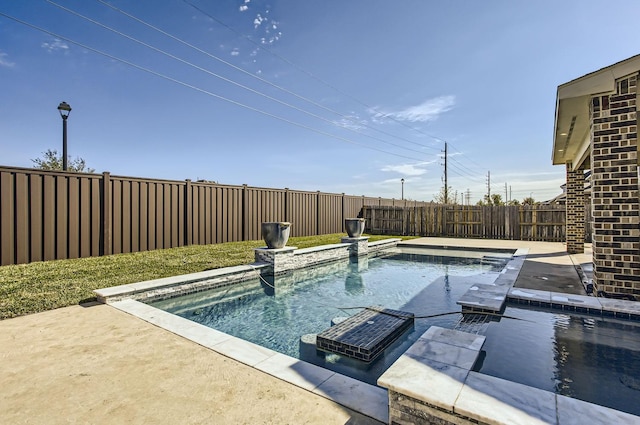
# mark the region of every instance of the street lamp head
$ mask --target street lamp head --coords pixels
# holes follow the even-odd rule
[[[60,103],[57,109],[58,109],[62,118],[65,119],[67,118],[71,111],[71,109],[70,105],[63,101],[63,102]]]
[[[405,179],[403,178],[401,178],[401,182],[404,183]]]

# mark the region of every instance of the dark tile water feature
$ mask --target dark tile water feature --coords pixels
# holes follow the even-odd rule
[[[390,309],[385,309],[378,307],[368,307],[368,308],[344,321],[318,334],[316,342],[317,349],[339,354],[366,362],[371,362],[414,323],[414,314]]]

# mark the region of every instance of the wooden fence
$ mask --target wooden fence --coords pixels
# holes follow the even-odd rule
[[[36,261],[96,256],[176,247],[186,245],[261,239],[260,223],[267,221],[292,221],[292,236],[305,236],[343,232],[344,218],[357,217],[363,206],[421,206],[427,203],[340,194],[226,185],[189,181],[178,181],[112,176],[107,172],[100,174],[70,173],[11,167],[0,167],[0,265],[17,264]]]
[[[373,234],[384,234],[476,238],[546,241],[564,242],[566,236],[565,219],[565,205],[501,206],[473,206],[430,204],[405,208],[401,207],[365,206],[362,214],[367,220],[366,231]],[[585,208],[586,215],[585,240],[591,241],[590,208],[587,204]]]

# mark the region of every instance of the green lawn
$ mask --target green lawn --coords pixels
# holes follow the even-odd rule
[[[78,259],[50,261],[0,267],[0,320],[72,305],[96,299],[91,290],[107,287],[237,265],[247,264],[254,261],[254,248],[265,246],[263,241],[247,241],[208,245],[197,245],[161,250]],[[300,248],[337,243],[344,234],[332,234],[319,236],[290,238],[288,245]],[[385,239],[393,236],[371,236],[370,241]],[[408,240],[413,237],[401,237]]]

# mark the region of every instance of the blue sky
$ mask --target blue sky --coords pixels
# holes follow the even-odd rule
[[[47,149],[61,150],[61,120],[55,107],[64,99],[73,109],[68,121],[69,155],[84,158],[90,167],[117,175],[182,180],[214,180],[224,184],[293,189],[400,198],[403,177],[405,198],[430,201],[442,186],[444,141],[448,142],[449,185],[460,194],[469,190],[473,204],[487,192],[487,172],[491,175],[491,191],[519,199],[532,195],[538,201],[559,195],[565,168],[551,166],[551,154],[556,86],[638,53],[640,3],[634,1],[543,0],[534,2],[503,0],[470,1],[290,0],[161,0],[141,2],[130,0],[0,0],[0,12],[49,32],[42,31],[0,15],[0,165],[27,167]]]

